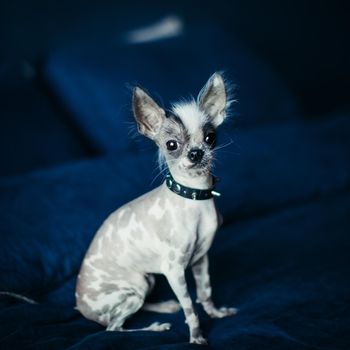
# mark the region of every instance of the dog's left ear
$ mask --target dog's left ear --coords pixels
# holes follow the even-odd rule
[[[214,73],[209,79],[204,87],[203,87],[198,96],[197,102],[201,110],[204,111],[209,118],[211,123],[216,127],[220,125],[224,120],[226,116],[227,96],[226,89],[223,77],[218,73]]]

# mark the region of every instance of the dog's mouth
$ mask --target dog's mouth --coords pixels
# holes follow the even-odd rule
[[[196,163],[192,163],[186,168],[189,170],[200,170],[204,172],[207,171],[209,172],[211,166],[211,162],[210,159],[204,159],[200,162]]]
[[[189,166],[188,168],[191,169],[203,169],[208,167],[209,163],[210,162],[203,162],[203,161],[199,163],[195,163]]]
[[[180,165],[180,169],[182,168],[183,171],[199,171],[204,173],[206,172],[210,172],[211,166],[211,158],[209,157],[205,157],[199,162],[192,162],[188,159],[187,158],[183,159],[183,160]]]

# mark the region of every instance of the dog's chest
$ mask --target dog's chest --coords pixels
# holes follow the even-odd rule
[[[171,245],[176,246],[184,253],[184,259],[190,263],[196,261],[209,250],[218,226],[218,218],[216,208],[213,200],[198,201],[194,201],[186,199],[182,199],[181,204],[174,209],[174,215],[172,215],[172,221],[171,225],[173,228],[170,243],[170,249],[172,248]]]

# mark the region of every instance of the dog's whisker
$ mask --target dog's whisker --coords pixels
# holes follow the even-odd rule
[[[168,172],[168,171],[167,167],[166,169],[161,170],[153,179],[151,182],[151,185],[153,185],[153,184],[157,179],[163,175],[164,175]],[[164,181],[165,177],[166,176],[164,176],[162,180]]]
[[[228,142],[221,145],[219,145],[214,148],[214,151],[217,151],[227,147],[234,143],[234,142],[231,137],[230,140]]]
[[[151,186],[160,176],[164,175],[166,175],[169,171],[168,165],[171,165],[176,163],[176,160],[168,160],[168,162],[163,161],[165,162],[162,164],[162,168],[159,164],[153,171],[153,172],[158,171],[158,173],[153,179],[151,182]],[[164,176],[162,180],[164,181],[165,177],[166,176]]]

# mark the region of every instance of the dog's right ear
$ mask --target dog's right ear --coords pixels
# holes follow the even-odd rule
[[[137,122],[139,132],[153,140],[159,132],[165,118],[165,112],[145,91],[138,87],[135,87],[133,91],[133,110],[134,116]]]

